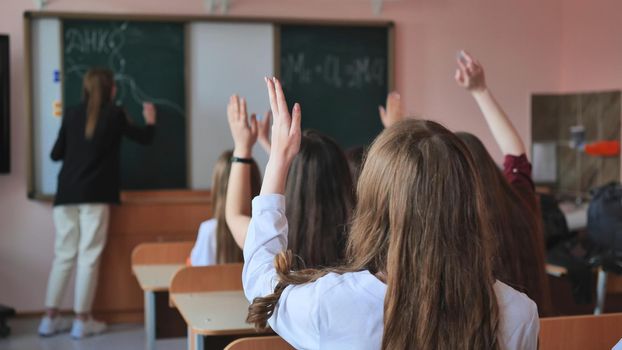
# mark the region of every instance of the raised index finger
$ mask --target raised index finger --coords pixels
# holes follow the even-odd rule
[[[280,114],[283,114],[278,117],[283,117],[288,115],[289,111],[284,94],[282,90],[282,87],[278,79],[274,78],[275,84],[275,89],[277,102]]]
[[[276,100],[275,88],[272,79],[264,78],[266,83],[268,92],[271,109],[275,120],[279,119],[279,109]]]
[[[243,119],[246,125],[248,122],[247,107],[246,100],[243,98],[241,98],[240,101],[240,113],[239,115],[240,119]]]
[[[228,119],[231,121],[235,121],[237,117],[236,103],[235,99],[237,95],[231,95],[227,107],[227,111]]]
[[[399,95],[394,91],[393,91],[389,93],[387,97],[386,109],[389,110],[394,110],[397,106],[398,105],[397,100]]]
[[[458,63],[457,61],[460,70],[461,70],[463,74],[467,73],[467,68],[465,64],[460,60],[458,60]]]

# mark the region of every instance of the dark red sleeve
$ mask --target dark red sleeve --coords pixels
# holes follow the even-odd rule
[[[504,161],[503,168],[503,172],[508,182],[515,192],[520,198],[523,205],[528,208],[538,217],[540,217],[540,209],[539,200],[535,191],[535,187],[531,176],[532,170],[531,164],[525,154],[518,156],[506,155]]]
[[[509,183],[514,187],[528,188],[533,192],[535,192],[535,187],[532,178],[532,166],[525,154],[519,155],[521,156],[506,155],[504,160],[503,169],[504,175]]]

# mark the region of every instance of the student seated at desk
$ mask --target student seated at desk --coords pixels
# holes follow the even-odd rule
[[[348,239],[345,264],[337,268],[292,270],[292,254],[287,251],[288,221],[284,196],[289,168],[300,147],[301,107],[295,103],[291,116],[279,80],[266,80],[274,122],[272,129],[272,147],[260,195],[252,201],[252,216],[244,246],[243,288],[251,304],[248,320],[263,328],[268,322],[273,330],[297,349],[537,349],[539,321],[535,302],[493,277],[490,217],[485,202],[485,189],[473,157],[457,136],[435,122],[420,120],[402,121],[383,131],[369,149],[357,187],[357,205]]]
[[[243,262],[242,251],[238,246],[234,240],[225,219],[225,208],[233,151],[229,150],[222,153],[218,159],[213,171],[212,178],[211,200],[213,213],[213,218],[205,221],[200,225],[196,242],[191,252],[188,263],[192,266],[203,266],[228,263]],[[254,196],[258,194],[261,184],[261,178],[259,168],[254,161],[249,165],[250,173],[250,193]],[[247,200],[250,204],[252,197],[248,196]]]
[[[486,83],[483,66],[468,53],[461,51],[457,60],[458,67],[455,73],[455,79],[458,85],[469,91],[477,103],[494,137],[504,154],[503,170],[499,169],[481,141],[473,134],[462,132],[455,133],[466,145],[478,165],[480,175],[486,185],[485,198],[490,211],[496,245],[493,269],[496,278],[525,293],[537,303],[540,317],[552,315],[552,306],[548,280],[545,270],[544,236],[540,211],[531,174],[531,164],[527,158],[524,145],[519,135],[501,107],[494,98]],[[386,107],[379,107],[380,119],[385,127],[389,127],[405,118],[401,106],[399,94],[393,92],[388,95]]]
[[[540,317],[550,316],[552,312],[552,304],[548,279],[545,268],[545,241],[540,210],[531,173],[532,166],[527,157],[524,144],[515,128],[501,107],[494,98],[486,83],[483,66],[468,53],[461,51],[455,76],[458,85],[469,91],[477,103],[496,141],[504,155],[503,170],[499,168],[477,136],[464,132],[457,133],[472,154],[479,168],[480,175],[486,187],[485,198],[488,209],[492,214],[491,223],[494,230],[497,248],[494,257],[493,270],[496,278],[526,293],[538,306]]]
[[[354,196],[351,177],[347,160],[342,150],[333,139],[316,131],[308,130],[303,133],[300,151],[294,159],[287,178],[286,193],[288,200],[287,213],[289,225],[289,247],[297,256],[295,268],[327,266],[334,266],[342,262],[346,242],[347,226],[353,207]],[[248,183],[249,167],[243,162],[234,162],[231,171],[229,191],[227,198],[227,222],[239,246],[243,247],[251,212],[248,189],[243,186]],[[232,95],[228,109],[229,122],[235,145],[234,156],[250,160],[252,146],[258,138],[258,132],[263,140],[267,139],[269,117],[265,118],[258,123],[254,116],[247,117],[245,100]],[[262,142],[263,147],[269,149],[269,142]]]

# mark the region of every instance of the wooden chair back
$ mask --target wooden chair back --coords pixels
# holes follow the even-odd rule
[[[179,270],[172,278],[169,291],[171,293],[185,293],[200,292],[223,291],[242,290],[242,282],[241,277],[243,264],[237,263],[235,264],[223,264],[219,265],[195,267],[191,266],[187,266]]]
[[[290,350],[295,349],[279,336],[266,336],[264,337],[255,337],[241,338],[234,341],[229,344],[224,350]]]
[[[622,337],[622,313],[614,313],[616,314],[589,315],[558,317],[540,318],[540,350],[570,350],[575,349],[610,350],[619,342]]]
[[[131,262],[132,266],[139,265],[172,264],[185,264],[194,245],[194,241],[185,241],[183,242],[162,242],[144,243],[140,244],[133,249],[131,257]]]

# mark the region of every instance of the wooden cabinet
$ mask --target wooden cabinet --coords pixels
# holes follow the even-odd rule
[[[123,192],[122,197],[122,205],[112,207],[107,243],[102,256],[97,291],[93,307],[93,311],[96,317],[109,323],[122,322],[141,322],[143,318],[143,294],[131,270],[131,253],[134,247],[143,242],[184,241],[194,240],[201,222],[212,216],[210,197],[209,191],[183,191],[141,191]]]

